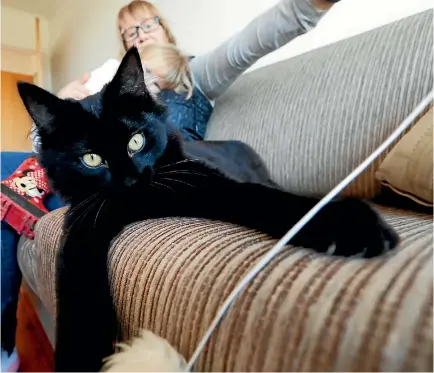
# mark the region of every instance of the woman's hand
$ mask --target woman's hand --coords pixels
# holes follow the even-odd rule
[[[86,73],[81,79],[71,82],[59,91],[58,96],[59,98],[64,99],[70,98],[74,99],[79,100],[83,99],[91,94],[91,91],[83,85],[88,81],[90,77],[90,73]]]
[[[326,10],[332,7],[336,1],[322,0],[311,0],[311,1],[315,8],[319,9],[320,10]]]
[[[57,96],[62,99],[66,99],[70,98],[74,99],[79,100],[83,99],[91,94],[91,91],[84,86],[89,79],[91,74],[87,73],[79,80],[73,81],[67,85],[59,91]],[[158,96],[160,89],[158,85],[158,78],[152,74],[152,72],[144,66],[144,72],[145,82],[148,89],[154,98]]]

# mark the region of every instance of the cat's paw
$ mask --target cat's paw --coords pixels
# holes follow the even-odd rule
[[[328,252],[334,255],[347,257],[356,255],[368,258],[378,256],[396,247],[399,241],[397,233],[366,203],[360,200],[348,198],[330,203],[324,207],[312,221],[312,224],[304,236],[307,240],[310,247],[320,252]]]

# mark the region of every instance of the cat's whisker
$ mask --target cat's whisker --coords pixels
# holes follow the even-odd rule
[[[104,205],[106,204],[107,200],[103,200],[103,203],[102,201],[101,205],[98,210],[94,221],[94,227],[96,227],[96,225],[99,214],[101,211]]]
[[[165,173],[171,172],[172,173],[178,172],[181,173],[189,173],[199,175],[206,177],[210,177],[212,175],[220,177],[224,176],[219,172],[211,169],[211,168],[206,167],[206,168],[205,172],[198,171],[193,169],[194,170],[183,169],[179,169],[181,170],[176,169],[168,171],[161,172],[157,172],[157,174],[161,175]]]
[[[82,215],[78,215],[75,219],[72,224],[69,225],[68,229],[69,231],[72,230],[72,229],[75,225],[78,220],[82,217]]]
[[[77,205],[71,209],[71,207],[68,211],[68,214],[71,214],[80,209],[83,205],[91,200],[90,196],[89,198],[86,199],[81,202]]]
[[[187,163],[196,163],[196,161],[190,159],[186,159],[184,160],[168,164],[155,169],[155,170],[159,170],[164,169],[169,167],[174,166],[178,164]]]
[[[86,208],[83,213],[78,215],[74,221],[69,227],[69,229],[73,229],[72,228],[78,221],[81,222],[90,211],[98,202],[100,200],[96,200],[88,206]]]
[[[195,188],[195,186],[189,183],[176,179],[174,179],[166,177],[162,177],[162,179],[168,180],[184,184],[189,186],[190,187]]]
[[[98,196],[98,192],[90,196],[85,199],[76,206],[68,211],[69,214],[71,214],[76,211],[85,204],[89,202]]]
[[[87,206],[83,212],[82,213],[78,213],[74,221],[70,226],[70,228],[76,223],[78,219],[80,219],[83,215],[89,208],[91,206]]]
[[[80,223],[83,219],[88,210],[89,210],[90,206],[88,207],[87,207],[85,211],[81,214],[77,216],[73,223],[69,226],[69,230],[70,230],[74,227],[77,222],[79,222]]]
[[[181,174],[196,175],[206,177],[210,177],[207,174],[195,171],[183,170],[172,170],[174,171],[169,171],[159,172],[158,175],[173,174]]]
[[[82,220],[90,213],[93,208],[97,205],[98,201],[96,201],[85,211],[81,220]]]
[[[156,188],[162,190],[156,185],[160,185],[161,186],[169,189],[173,192],[175,192],[175,190],[171,187],[162,183],[160,183],[156,181],[152,181],[150,185],[156,187]]]
[[[83,214],[83,220],[91,211],[99,202],[99,200],[97,200],[93,202],[89,207]]]

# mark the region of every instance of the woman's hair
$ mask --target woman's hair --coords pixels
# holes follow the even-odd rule
[[[139,53],[143,64],[152,72],[169,85],[171,90],[172,89],[178,92],[187,92],[187,100],[191,97],[193,89],[193,79],[188,58],[175,46],[171,44],[149,44],[139,49]]]
[[[143,20],[147,15],[157,16],[159,20],[159,23],[165,32],[169,43],[176,45],[176,40],[169,26],[167,21],[153,4],[147,1],[143,0],[133,0],[128,4],[121,8],[118,13],[117,24],[118,29],[120,35],[120,21],[127,15],[139,21]],[[123,56],[125,53],[125,45],[122,39],[122,43],[124,47]]]

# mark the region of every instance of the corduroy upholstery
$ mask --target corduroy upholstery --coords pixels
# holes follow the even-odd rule
[[[201,357],[196,368],[201,371],[292,371],[296,370],[417,371],[432,371],[432,299],[433,293],[432,216],[413,215],[397,210],[384,210],[384,216],[398,231],[402,239],[401,247],[390,256],[373,260],[349,259],[325,257],[305,249],[295,249],[289,246],[254,281],[234,304],[211,341],[208,349]],[[225,223],[194,219],[171,218],[137,223],[126,228],[113,244],[109,257],[113,288],[124,337],[136,335],[141,328],[149,329],[166,338],[186,357],[190,356],[224,298],[248,270],[276,241],[256,232]],[[42,219],[38,224],[36,245],[30,244],[37,270],[33,282],[42,301],[51,314],[55,316],[55,258],[59,248],[56,237],[60,237],[64,211],[59,210]]]

